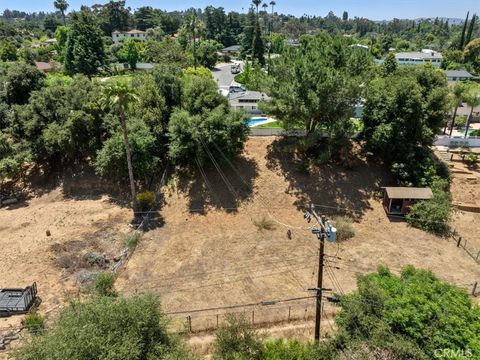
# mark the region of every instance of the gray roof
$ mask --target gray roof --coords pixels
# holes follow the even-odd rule
[[[473,75],[468,72],[469,71],[463,70],[446,70],[445,73],[447,77],[458,77],[469,78],[473,78]]]
[[[426,188],[404,187],[386,187],[385,190],[389,199],[430,199],[434,196],[430,188]]]
[[[224,52],[235,52],[240,51],[241,46],[239,45],[234,45],[227,47],[221,50]]]
[[[253,101],[251,102],[256,102],[260,100],[268,100],[269,98],[265,93],[256,91],[250,91],[246,90],[248,91],[234,93],[230,93],[229,96],[229,100],[232,102],[238,103],[240,99],[244,102]]]
[[[421,60],[430,59],[442,59],[442,57],[441,53],[436,52],[432,51],[433,52],[402,52],[395,54],[396,59],[423,59]]]

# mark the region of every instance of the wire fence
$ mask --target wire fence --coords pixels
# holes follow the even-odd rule
[[[473,241],[469,242],[466,238],[464,238],[458,234],[456,230],[453,230],[449,236],[449,240],[450,239],[456,242],[457,246],[458,247],[463,249],[472,259],[476,261],[477,264],[480,264],[480,249],[478,249]]]
[[[238,316],[242,316],[246,319],[250,326],[257,327],[286,323],[313,320],[315,317],[315,299],[306,302],[284,305],[268,305],[250,306],[239,308],[233,310],[202,313],[190,313],[167,315],[170,320],[169,325],[169,330],[175,333],[193,333],[213,331],[217,330],[227,323],[228,317],[232,315]]]

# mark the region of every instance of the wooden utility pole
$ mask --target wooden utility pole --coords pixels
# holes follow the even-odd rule
[[[314,336],[315,342],[319,342],[320,338],[320,328],[322,313],[322,301],[323,291],[328,291],[332,290],[323,288],[323,277],[324,259],[325,255],[324,251],[325,245],[325,241],[328,237],[335,240],[336,232],[332,232],[330,227],[328,226],[326,217],[323,214],[320,218],[316,213],[313,203],[310,208],[310,212],[304,213],[304,217],[309,223],[313,216],[316,220],[319,227],[318,229],[315,225],[312,229],[312,233],[315,234],[320,241],[319,260],[319,267],[317,279],[317,288],[311,288],[308,290],[316,291],[316,307],[315,328],[315,332]]]

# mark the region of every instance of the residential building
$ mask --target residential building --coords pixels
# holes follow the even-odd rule
[[[360,44],[353,44],[349,46],[350,48],[361,49],[367,52],[368,52],[369,48],[369,46]]]
[[[474,76],[467,71],[465,70],[447,70],[446,69],[445,74],[447,78],[447,81],[452,82],[462,81],[473,80]]]
[[[430,49],[424,49],[420,52],[401,52],[394,55],[399,65],[420,65],[428,63],[431,63],[433,66],[440,67],[442,59],[442,55],[438,52]]]
[[[258,103],[263,100],[269,100],[269,97],[265,93],[256,91],[246,91],[242,92],[230,93],[228,96],[229,103],[232,109],[237,110],[244,110],[249,113],[254,114],[260,114],[261,112],[258,107]]]
[[[130,38],[137,39],[141,41],[145,41],[146,37],[146,32],[140,30],[132,29],[134,30],[126,31],[114,31],[112,34],[112,39],[114,43],[118,43],[124,40],[125,39]]]
[[[54,70],[54,65],[53,67],[52,63],[44,62],[35,62],[35,66],[36,66],[38,70],[44,73],[48,73]]]
[[[386,187],[384,195],[383,205],[387,214],[392,215],[406,215],[412,205],[419,201],[428,200],[432,198],[433,194],[431,189],[427,187],[426,188],[404,187]]]
[[[222,54],[225,55],[236,55],[240,52],[241,46],[239,45],[233,45],[228,47],[227,47],[221,50]]]

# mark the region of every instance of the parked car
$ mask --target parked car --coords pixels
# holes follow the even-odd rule
[[[245,87],[241,85],[231,85],[229,88],[229,93],[233,93],[244,92],[246,91]]]
[[[236,74],[240,73],[241,69],[240,68],[240,64],[234,64],[232,65],[231,66],[231,72],[232,74]]]

